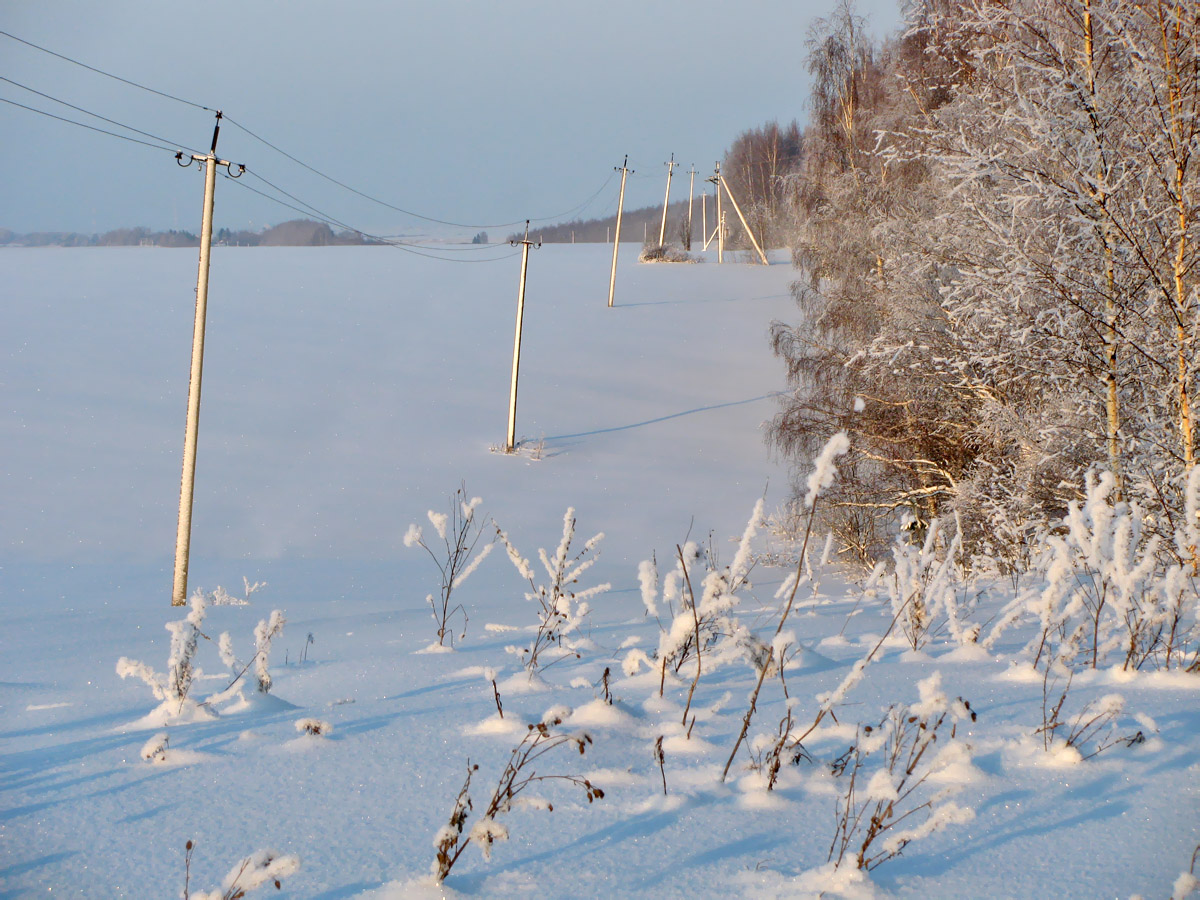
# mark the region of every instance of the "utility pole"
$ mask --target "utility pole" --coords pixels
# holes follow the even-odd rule
[[[706,221],[706,201],[707,195],[702,189],[702,249],[706,251],[709,243]]]
[[[519,285],[511,384],[507,438],[505,446],[505,453],[512,453],[516,448],[515,435],[516,409],[520,353],[522,334],[524,299],[529,250],[531,246],[541,247],[540,241],[535,244],[529,238],[529,221],[527,219],[524,238],[520,241],[511,241],[512,246],[519,244],[523,247]]]
[[[614,171],[621,171],[621,181],[613,247],[613,254],[608,301],[609,308],[613,308],[613,304],[619,245],[619,241],[623,207],[623,199],[627,175],[633,171],[627,168],[628,158],[626,154],[622,167],[614,167]]]
[[[724,239],[724,217],[721,206],[721,199],[720,188],[722,181],[720,171],[720,161],[715,163],[715,171],[713,176],[706,180],[714,185],[717,223],[715,229],[718,245],[718,263],[723,263]],[[705,241],[705,250],[711,239],[710,238]]]
[[[694,163],[690,166],[689,174],[690,178],[689,185],[689,198],[687,224],[687,245],[685,249],[690,252],[693,227],[693,207],[695,170]]]
[[[760,258],[763,265],[769,265],[768,259],[755,237],[744,217],[726,181],[722,180],[722,184],[729,199],[733,206],[736,213]]]
[[[231,163],[215,156],[222,113],[217,111],[210,152],[204,156],[191,155],[184,164],[182,151],[176,154],[177,163],[186,169],[193,161],[205,163],[205,188],[189,386],[173,584],[172,606],[184,606],[187,597],[192,509],[193,504],[204,347],[206,313],[216,175],[217,166],[224,166],[231,177],[239,177],[246,170],[244,165],[239,166],[237,176],[233,173]]]
[[[673,169],[676,165],[672,152],[668,167],[668,171],[664,204],[658,243],[659,247],[664,246],[665,230],[669,200],[670,189]]]

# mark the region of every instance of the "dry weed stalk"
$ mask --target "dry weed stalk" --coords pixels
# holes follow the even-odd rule
[[[450,623],[456,614],[461,614],[463,625],[458,638],[464,638],[469,619],[462,604],[452,604],[452,593],[473,573],[491,551],[493,545],[490,541],[476,554],[476,550],[486,525],[475,516],[482,498],[474,497],[468,499],[464,483],[450,499],[450,515],[428,511],[427,516],[443,545],[437,553],[424,542],[422,528],[414,524],[410,525],[404,537],[405,546],[419,546],[426,551],[439,571],[440,581],[439,593],[436,599],[432,593],[426,596],[436,625],[439,646],[444,646],[448,638],[452,646],[455,635]]]
[[[185,883],[183,891],[183,900],[243,900],[249,892],[267,884],[272,884],[277,890],[281,889],[281,882],[283,878],[296,872],[300,866],[300,859],[294,855],[282,855],[270,850],[261,850],[243,859],[229,871],[219,889],[190,893],[190,867],[195,843],[189,839],[186,844],[185,865]]]
[[[1044,750],[1048,752],[1059,745],[1074,749],[1082,760],[1087,760],[1121,743],[1131,746],[1145,741],[1144,733],[1139,730],[1130,735],[1118,735],[1113,725],[1124,708],[1124,698],[1117,694],[1109,694],[1096,701],[1089,701],[1070,719],[1065,718],[1063,712],[1074,677],[1074,669],[1055,660],[1047,664],[1043,675],[1042,698],[1042,726],[1033,733],[1041,736]]]
[[[574,508],[568,508],[564,516],[563,531],[559,545],[552,559],[543,548],[538,551],[539,559],[548,577],[548,583],[539,585],[532,565],[511,542],[506,533],[496,526],[496,537],[504,546],[513,565],[530,586],[531,590],[526,592],[526,599],[538,601],[538,623],[534,638],[527,647],[512,647],[506,648],[521,659],[523,665],[531,672],[541,664],[541,654],[553,645],[561,645],[563,637],[580,626],[590,611],[589,599],[610,590],[611,584],[605,583],[581,590],[573,590],[581,575],[594,565],[598,557],[597,546],[604,537],[603,532],[593,535],[574,556],[570,555],[576,524]]]
[[[563,745],[573,745],[582,756],[593,740],[586,733],[572,734],[555,733],[551,729],[562,724],[562,717],[555,715],[545,721],[530,725],[520,743],[512,750],[483,814],[464,836],[467,820],[474,807],[470,794],[470,783],[479,766],[468,763],[466,779],[457,797],[448,823],[435,834],[434,843],[437,853],[431,870],[438,884],[443,882],[468,846],[473,842],[489,860],[493,843],[508,839],[508,829],[497,821],[499,817],[511,811],[517,799],[530,785],[541,782],[567,782],[583,789],[589,803],[604,796],[604,791],[582,776],[567,774],[538,775],[532,767],[542,756]],[[529,803],[553,812],[553,804],[530,799]]]
[[[685,561],[682,547],[677,544],[677,553],[680,565],[684,575],[684,581],[687,591],[688,604],[691,610],[694,626],[694,633],[693,637],[696,663],[696,672],[689,689],[684,711],[682,715],[681,724],[686,726],[688,715],[695,690],[702,674],[702,644],[700,629],[700,619],[690,576]],[[659,751],[661,756],[661,736],[659,742]],[[660,697],[663,685],[660,680]],[[665,659],[663,673],[665,680]],[[666,793],[664,775],[664,794]],[[690,727],[687,733],[690,739]]]
[[[668,795],[667,783],[665,775],[665,752],[663,748],[663,735],[659,735],[656,739],[654,747],[654,759],[660,769],[664,796]]]
[[[785,607],[781,613],[773,638],[778,639],[793,607],[798,589],[804,578],[804,569],[816,511],[816,502],[821,492],[832,484],[837,473],[833,460],[849,451],[849,441],[844,433],[839,433],[829,440],[816,459],[813,472],[808,478],[808,493],[805,499],[805,506],[810,510],[794,578]],[[755,661],[758,668],[758,679],[752,692],[739,734],[724,767],[720,781],[724,783],[736,754],[748,732],[761,690],[776,653],[773,640],[764,660]]]
[[[900,854],[909,843],[952,824],[962,824],[973,818],[973,812],[948,800],[959,789],[954,784],[929,796],[918,792],[947,762],[932,750],[944,726],[949,725],[950,739],[955,736],[957,721],[977,718],[967,702],[960,698],[949,703],[940,690],[940,677],[935,675],[920,684],[922,701],[909,706],[889,709],[878,725],[860,725],[855,744],[839,762],[840,776],[850,779],[838,803],[837,825],[827,858],[839,867],[850,852],[858,869],[869,870]],[[953,762],[966,755],[965,748],[956,756],[952,745],[942,752]],[[922,812],[928,813],[918,825],[901,828],[908,820]],[[879,765],[868,774],[868,764],[879,759]]]

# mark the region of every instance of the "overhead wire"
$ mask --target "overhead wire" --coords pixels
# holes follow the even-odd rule
[[[424,221],[453,227],[476,228],[480,229],[513,227],[522,225],[526,219],[497,223],[466,223],[429,216],[396,205],[360,190],[312,166],[257,134],[228,115],[225,120],[251,137],[316,175],[358,196],[389,209]],[[600,187],[583,202],[562,213],[539,217],[530,217],[528,221],[548,221],[552,219],[561,218],[585,207],[606,187],[613,177],[611,174]]]
[[[201,152],[183,143],[173,141],[155,134],[138,129],[53,96],[1,75],[0,81],[6,82],[24,90],[67,107],[76,111],[151,139],[186,149],[193,153]]]
[[[162,97],[181,103],[200,110],[215,112],[213,108],[196,103],[117,75],[87,64],[68,56],[54,51],[12,34],[6,31],[0,30],[0,34],[13,40],[93,72]]]
[[[246,169],[245,172],[280,194],[301,205],[304,209],[292,208],[302,212],[308,211],[327,223],[378,241],[391,243],[401,246],[422,249],[435,249],[430,246],[397,239],[396,236],[378,235],[361,230],[326,213],[267,179],[254,170]],[[464,247],[437,247],[443,252],[476,252],[480,250],[489,249],[490,245],[477,244]]]
[[[184,145],[177,145],[170,147],[134,138],[61,116],[5,98],[0,97],[0,101],[44,116],[53,119],[137,144],[172,153],[178,152],[177,148]],[[120,125],[127,128],[128,126]]]
[[[339,220],[327,216],[306,202],[283,190],[250,170],[246,170],[246,174],[250,174],[265,184],[296,201],[300,206],[288,202],[244,183],[240,179],[227,174],[223,177],[245,189],[279,205],[315,218],[327,225],[341,228],[384,245],[391,246],[414,255],[446,262],[463,263],[476,263],[495,262],[514,257],[518,251],[484,259],[451,258],[424,251],[438,249],[432,247],[394,240],[355,228]],[[497,249],[492,245],[480,245],[480,249]]]

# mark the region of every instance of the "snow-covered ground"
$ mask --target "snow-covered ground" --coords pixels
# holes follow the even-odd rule
[[[196,252],[155,249],[3,250],[0,268],[0,896],[175,897],[184,889],[186,842],[192,839],[191,892],[213,888],[238,860],[263,847],[301,858],[277,896],[326,899],[440,896],[425,880],[470,762],[474,807],[464,835],[479,821],[510,751],[550,710],[565,720],[552,733],[591,736],[584,755],[565,745],[539,759],[537,773],[580,776],[605,793],[593,801],[569,782],[531,785],[552,811],[520,806],[496,819],[509,833],[485,861],[473,845],[455,862],[444,891],[462,896],[797,897],[838,886],[850,897],[1169,897],[1200,836],[1200,677],[1087,671],[1073,681],[1068,710],[1115,693],[1125,700],[1113,734],[1143,736],[1084,761],[1041,749],[1043,683],[1020,654],[1030,633],[1015,626],[988,651],[958,646],[944,627],[917,653],[893,632],[858,682],[803,743],[812,760],[787,761],[772,792],[749,766],[786,711],[778,676],[767,678],[747,740],[722,782],[757,675],[733,641],[713,643],[682,726],[696,657],[665,676],[636,663],[638,649],[652,658],[672,617],[664,597],[647,616],[638,564],[654,556],[663,587],[681,544],[694,540],[728,567],[757,499],[772,513],[788,497],[787,466],[769,457],[762,433],[784,379],[766,344],[768,322],[793,316],[789,265],[637,265],[635,244],[624,246],[614,309],[607,309],[608,247],[547,245],[531,254],[518,413],[519,456],[492,451],[505,437],[518,259],[455,266],[380,248],[222,249],[214,252],[190,584],[244,595],[242,578],[268,583],[245,606],[209,605],[190,696],[203,700],[231,681],[215,643],[227,631],[241,661],[254,655],[254,626],[278,607],[289,620],[270,653],[271,697],[216,704],[220,716],[165,722],[146,683],[116,675],[121,656],[166,670],[172,623],[187,612],[169,607]],[[849,776],[830,767],[855,740],[855,724],[879,723],[887,707],[937,696],[935,674],[948,701],[965,697],[977,715],[939,733],[938,769],[913,798],[935,800],[948,824],[859,880],[823,869],[837,829],[837,801]],[[600,531],[599,557],[575,589],[608,583],[559,656],[552,647],[533,681],[507,646],[528,644],[539,604],[523,598],[530,587],[498,547],[453,595],[470,617],[452,652],[426,652],[437,635],[424,597],[439,586],[433,561],[403,540],[411,522],[437,540],[426,510],[444,511],[461,484],[543,577],[537,547],[554,556],[568,506],[579,522],[572,555]],[[885,593],[867,594],[831,570],[801,588],[788,626],[800,651],[785,671],[797,731],[806,730],[821,701],[882,638],[892,617]],[[727,619],[770,641],[782,602],[774,597],[789,570],[758,562]],[[987,626],[1020,586],[1000,581],[963,590],[963,614]],[[164,762],[143,761],[143,746],[163,730],[170,736]],[[789,549],[764,529],[752,542],[759,556]],[[333,726],[325,737],[297,733],[307,717]],[[704,566],[690,561],[698,594]]]

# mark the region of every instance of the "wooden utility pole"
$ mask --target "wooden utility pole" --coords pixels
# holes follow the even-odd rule
[[[707,195],[702,189],[702,249],[706,251],[709,242],[706,221],[706,201]]]
[[[610,279],[610,285],[608,297],[608,307],[612,308],[613,304],[619,245],[619,241],[623,207],[623,199],[627,175],[631,173],[627,166],[628,159],[626,155],[622,166],[613,170],[621,172],[621,181],[613,247],[613,255]]]
[[[516,448],[515,435],[516,410],[520,353],[522,334],[524,300],[529,250],[531,246],[541,247],[540,240],[536,245],[529,238],[529,220],[527,220],[524,239],[511,242],[513,246],[522,245],[522,257],[519,284],[510,396],[508,426],[505,453],[512,453]]]
[[[728,197],[734,208],[744,229],[755,249],[758,253],[763,265],[769,265],[768,260],[763,250],[759,244],[743,215],[735,199],[726,182],[722,179],[722,184]]]
[[[191,525],[198,437],[198,428],[201,393],[206,313],[215,190],[216,168],[223,165],[231,177],[239,177],[246,170],[244,165],[238,167],[238,173],[234,175],[230,162],[216,158],[216,150],[222,113],[217,111],[210,152],[204,156],[191,155],[184,164],[182,152],[176,154],[176,162],[186,169],[193,161],[205,163],[205,187],[191,362],[175,558],[172,606],[184,606],[187,599]]]
[[[658,242],[659,247],[664,246],[665,234],[665,228],[668,210],[670,189],[673,169],[676,165],[672,152],[668,167],[668,171],[663,211]]]

